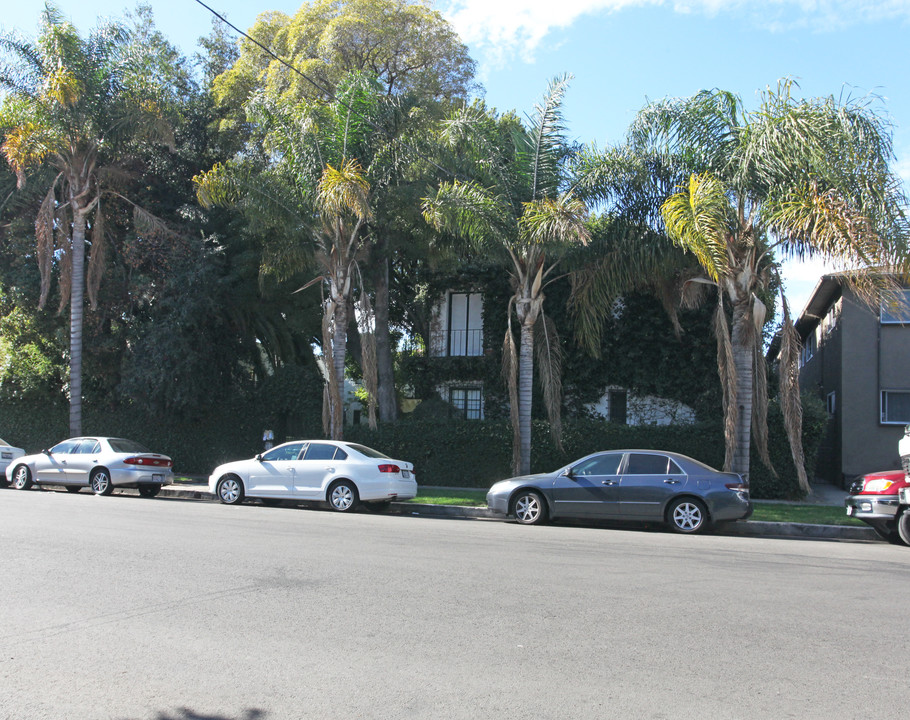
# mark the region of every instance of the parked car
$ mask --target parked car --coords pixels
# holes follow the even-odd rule
[[[897,518],[900,490],[908,485],[903,469],[870,473],[859,478],[851,485],[848,496],[844,500],[847,515],[861,520],[871,526],[880,537],[892,543],[900,543],[901,539],[897,526]]]
[[[96,495],[109,495],[115,487],[137,488],[143,497],[155,497],[163,485],[171,483],[173,478],[171,459],[164,455],[151,452],[137,442],[120,438],[98,437],[79,437],[66,440],[37,454],[24,456],[14,461],[6,470],[6,477],[15,489],[28,489],[34,484],[63,485],[68,491],[77,492],[89,486]]]
[[[493,484],[487,495],[487,505],[496,513],[514,517],[521,524],[538,524],[550,519],[562,518],[661,521],[679,533],[697,533],[707,529],[715,522],[747,519],[752,513],[748,483],[738,474],[718,471],[692,458],[676,453],[651,450],[616,450],[589,455],[550,473],[512,478]]]
[[[21,457],[25,454],[24,449],[13,447],[1,438],[0,439],[0,472],[5,479],[6,468],[17,458]],[[6,483],[4,480],[4,486]]]
[[[250,459],[227,463],[215,468],[209,479],[209,489],[221,502],[231,505],[240,503],[246,498],[259,498],[265,500],[295,500],[326,501],[334,511],[347,512],[354,510],[360,503],[383,504],[416,497],[417,485],[412,463],[390,458],[382,453],[362,445],[348,442],[321,440],[299,440],[282,444]]]
[[[904,544],[910,546],[910,486],[902,487],[899,493],[899,506],[896,515],[896,525],[899,537]]]

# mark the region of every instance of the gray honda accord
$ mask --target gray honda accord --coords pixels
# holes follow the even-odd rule
[[[651,450],[614,450],[589,455],[553,472],[512,478],[495,483],[487,493],[487,505],[496,513],[513,517],[521,524],[538,524],[550,519],[569,518],[665,522],[673,530],[682,533],[697,533],[711,527],[715,522],[747,519],[752,513],[748,482],[736,473],[722,472],[689,457],[676,453]]]

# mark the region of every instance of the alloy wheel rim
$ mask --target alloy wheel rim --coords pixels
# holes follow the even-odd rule
[[[682,503],[674,511],[674,521],[678,528],[685,530],[694,530],[702,523],[702,516],[699,508],[693,504],[689,503]]]
[[[239,495],[239,488],[236,481],[229,480],[222,482],[220,495],[223,500],[227,502],[235,502]]]
[[[16,489],[22,489],[25,485],[27,481],[28,476],[27,471],[24,467],[20,467],[16,472],[15,481],[15,485]]]
[[[344,510],[349,508],[353,501],[353,494],[350,488],[341,484],[332,491],[332,505],[339,509]]]
[[[522,520],[527,521],[531,521],[537,518],[540,513],[540,505],[536,497],[530,496],[524,496],[519,498],[516,504],[516,515]]]
[[[103,492],[106,488],[109,481],[105,473],[97,473],[93,476],[92,483],[92,488],[94,492],[98,493]]]

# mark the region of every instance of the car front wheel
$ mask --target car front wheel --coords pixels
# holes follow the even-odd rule
[[[900,538],[903,543],[910,546],[910,508],[905,508],[901,514],[897,519],[897,530]]]
[[[107,496],[111,494],[113,490],[113,485],[109,474],[106,470],[100,469],[94,472],[90,479],[90,486],[92,490],[96,495]]]
[[[338,512],[349,512],[356,508],[358,501],[358,493],[355,485],[349,481],[337,481],[330,486],[327,495],[327,500],[331,508]]]
[[[544,499],[539,493],[532,491],[525,491],[518,494],[513,502],[513,513],[518,523],[529,525],[541,524],[547,519],[547,512]]]
[[[14,489],[21,490],[25,490],[30,488],[32,484],[31,472],[28,467],[24,465],[19,465],[13,473],[12,485]]]
[[[244,491],[242,482],[235,476],[225,476],[219,480],[216,489],[216,493],[218,498],[222,503],[230,505],[240,504],[244,498]]]
[[[699,533],[708,526],[708,517],[706,508],[703,503],[692,498],[683,498],[673,502],[668,509],[667,516],[670,527],[676,532],[687,534]]]

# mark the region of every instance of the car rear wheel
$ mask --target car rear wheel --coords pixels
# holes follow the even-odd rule
[[[531,525],[540,524],[546,521],[547,517],[547,511],[544,499],[539,493],[532,491],[523,491],[514,498],[512,505],[512,511],[518,523],[522,524]]]
[[[79,493],[82,488],[82,486],[76,485],[69,485],[65,486],[66,491],[72,493]]]
[[[240,504],[244,498],[244,490],[242,482],[235,476],[225,476],[220,479],[217,485],[216,490],[217,497],[222,503],[230,505]]]
[[[153,498],[158,495],[161,489],[161,484],[142,484],[138,486],[138,492],[141,497]]]
[[[905,508],[901,514],[897,519],[897,529],[901,540],[905,545],[910,545],[910,508]]]
[[[19,490],[25,490],[30,488],[32,484],[32,480],[31,473],[28,467],[24,465],[20,465],[14,470],[12,484],[13,488]]]
[[[344,480],[345,481],[337,481],[330,486],[327,493],[327,500],[331,508],[338,512],[349,512],[356,508],[358,501],[358,493],[356,487],[352,482]]]
[[[704,530],[708,524],[708,516],[706,508],[703,503],[693,498],[682,498],[673,502],[667,510],[667,519],[670,526],[675,532],[690,534],[698,533]]]
[[[102,496],[107,496],[111,494],[113,490],[113,485],[109,473],[103,469],[98,469],[91,474],[90,482],[90,486],[94,494]]]

